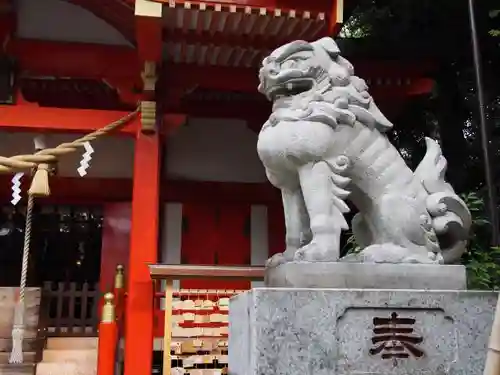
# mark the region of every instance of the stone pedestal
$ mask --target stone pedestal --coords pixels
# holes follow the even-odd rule
[[[448,374],[480,375],[483,371],[497,297],[498,293],[455,291],[393,290],[359,289],[286,289],[258,288],[233,298],[230,303],[229,372],[233,375],[440,375]]]
[[[465,290],[467,286],[466,279],[466,268],[461,265],[408,264],[394,264],[380,263],[376,264],[364,263],[320,262],[316,263],[298,262],[291,262],[266,269],[265,281],[267,287],[322,288],[340,288],[369,289],[373,288],[382,289],[410,289],[433,290]]]

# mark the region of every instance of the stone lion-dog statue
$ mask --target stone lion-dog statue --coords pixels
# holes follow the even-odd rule
[[[434,139],[426,138],[426,154],[414,172],[409,168],[398,151],[384,134],[394,126],[380,111],[369,93],[366,82],[354,74],[354,69],[350,62],[341,56],[339,48],[332,38],[323,38],[314,42],[294,41],[278,48],[263,60],[259,75],[260,82],[258,90],[274,103],[272,113],[259,132],[257,150],[270,182],[281,190],[283,203],[286,229],[286,249],[268,260],[268,268],[291,261],[316,262],[331,262],[342,261],[392,263],[431,263],[440,264],[457,262],[466,248],[471,216],[466,205],[445,180],[446,162],[439,145]],[[344,216],[350,209],[346,202],[347,198],[359,211],[352,220],[352,229],[356,242],[362,250],[340,259],[340,232],[349,228]]]

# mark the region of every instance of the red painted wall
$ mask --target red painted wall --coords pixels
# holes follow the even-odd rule
[[[104,206],[103,219],[102,245],[101,266],[100,288],[103,293],[112,291],[114,284],[115,267],[119,264],[125,265],[125,274],[127,270],[130,246],[131,203],[109,203]]]
[[[184,203],[182,207],[182,227],[181,250],[181,263],[184,264],[210,265],[214,264],[217,242],[216,234],[215,209],[214,205],[204,204],[188,204]],[[181,288],[198,289],[206,289],[208,284],[204,280],[189,279],[181,281]]]
[[[235,205],[228,204],[220,207],[218,233],[218,254],[217,264],[222,265],[251,265],[251,205],[247,204]],[[245,280],[239,281],[220,281],[221,285],[224,289],[249,289],[252,282]]]
[[[215,203],[209,204],[183,203],[183,226],[181,250],[181,263],[186,264],[211,265],[215,264],[224,265],[250,265],[251,257],[250,218],[250,204],[219,204]],[[250,282],[243,281],[199,280],[181,280],[181,287],[189,289],[246,289],[250,287]]]
[[[217,260],[220,265],[249,265],[251,260],[250,219],[250,204],[223,204],[183,203],[183,215],[184,219],[182,239],[181,260],[183,264],[215,264]],[[101,265],[101,291],[105,292],[112,289],[116,265],[121,264],[127,266],[128,261],[131,211],[131,203],[107,203],[104,208],[103,239]],[[283,214],[281,204],[268,205],[268,226],[269,256],[284,250],[285,246],[285,231]],[[219,288],[236,289],[246,289],[251,285],[247,282],[238,282],[195,280],[184,280],[181,284],[182,288],[199,289],[215,289]]]
[[[162,202],[187,202],[198,203],[217,202],[222,204],[231,203],[272,204],[281,202],[279,191],[267,183],[244,183],[200,181],[185,181],[167,180],[162,182]],[[132,179],[126,178],[90,178],[54,177],[50,179],[51,195],[43,199],[44,204],[101,204],[107,202],[131,202],[132,188]],[[8,203],[11,199],[11,175],[0,175],[0,200]],[[30,179],[22,178],[22,191],[25,192],[29,189]]]

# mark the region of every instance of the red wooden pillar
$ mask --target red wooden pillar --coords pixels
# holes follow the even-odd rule
[[[151,375],[153,347],[153,286],[149,275],[148,264],[157,263],[159,226],[160,167],[161,147],[160,135],[158,133],[151,135],[138,134],[135,143],[135,151],[130,242],[130,250],[128,268],[128,295],[126,304],[125,321],[126,340],[125,345],[125,375]]]

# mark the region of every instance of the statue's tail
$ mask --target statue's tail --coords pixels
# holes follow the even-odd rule
[[[458,261],[463,253],[466,249],[469,232],[471,225],[471,215],[465,203],[454,191],[451,185],[445,181],[445,175],[447,166],[447,162],[442,153],[440,145],[435,140],[425,137],[427,150],[424,157],[414,173],[415,178],[421,182],[427,193],[426,202],[427,210],[431,218],[433,229],[438,238],[444,263],[454,263]]]

